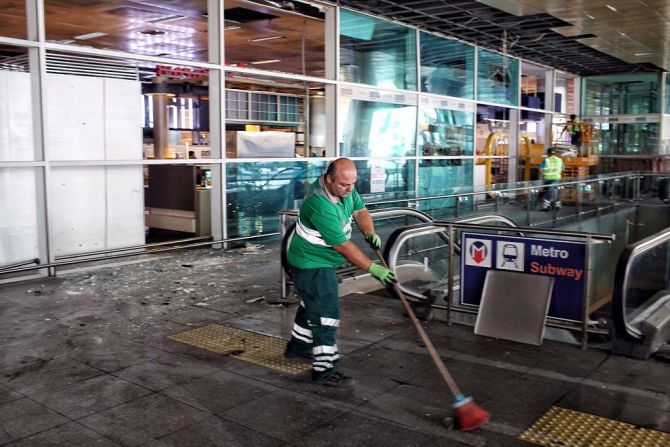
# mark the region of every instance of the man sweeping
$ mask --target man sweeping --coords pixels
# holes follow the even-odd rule
[[[285,357],[312,361],[312,381],[326,386],[343,387],[353,385],[353,379],[340,371],[338,351],[336,341],[336,332],[340,322],[338,288],[336,269],[347,261],[368,272],[386,286],[395,282],[395,276],[389,269],[374,263],[351,240],[352,218],[364,234],[367,242],[374,248],[381,248],[381,239],[375,232],[371,217],[355,188],[357,173],[354,163],[345,157],[331,162],[324,174],[310,188],[301,207],[295,233],[291,240],[287,253],[290,274],[301,300],[297,310],[291,338],[285,352]]]

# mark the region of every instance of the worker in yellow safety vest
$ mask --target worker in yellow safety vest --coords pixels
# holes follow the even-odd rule
[[[569,119],[563,129],[561,135],[567,131],[570,136],[571,140],[571,144],[575,146],[578,150],[581,148],[582,136],[582,124],[576,120],[576,114],[571,114]]]
[[[555,149],[551,147],[547,149],[547,156],[539,165],[545,185],[553,185],[560,182],[562,172],[564,168],[564,164],[562,159],[555,155]],[[560,210],[561,206],[561,196],[560,191],[557,186],[548,186],[545,192],[542,211],[549,211],[552,201],[554,201],[556,210]]]

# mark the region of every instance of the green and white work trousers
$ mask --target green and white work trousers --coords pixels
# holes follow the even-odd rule
[[[561,198],[561,192],[558,186],[554,186],[554,184],[559,183],[561,179],[552,179],[550,180],[544,180],[544,184],[547,185],[544,196],[543,203],[543,210],[549,210],[553,201],[556,209],[561,209],[562,205]]]
[[[287,349],[297,354],[313,355],[313,363],[312,378],[317,379],[327,377],[339,371],[338,361],[340,357],[336,346],[336,332],[340,323],[339,308],[338,285],[335,268],[299,269],[291,266],[290,273],[301,300],[299,304]]]

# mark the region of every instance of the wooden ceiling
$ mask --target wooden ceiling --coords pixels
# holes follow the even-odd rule
[[[208,21],[207,0],[44,0],[46,37],[48,41],[106,49],[127,51],[136,54],[167,57],[197,61],[208,61]],[[264,69],[316,76],[325,76],[325,21],[319,17],[311,17],[274,7],[265,1],[225,0],[225,10],[235,11],[241,20],[227,21],[225,34],[226,64],[254,67],[254,62],[273,60],[279,61],[256,66]],[[23,1],[11,1],[0,12],[0,36],[27,39],[25,6]],[[76,39],[91,33],[105,33],[97,37],[86,39]],[[256,20],[250,11],[267,14]],[[281,36],[274,40],[256,41],[252,39]],[[4,53],[9,49],[2,47]]]
[[[361,10],[502,51],[506,50],[513,55],[582,75],[670,69],[670,4],[667,0],[455,0],[416,0],[406,1],[384,0],[338,0],[338,4]],[[169,57],[195,61],[208,61],[207,0],[44,0],[46,20],[46,36],[49,41],[126,51],[137,54]],[[325,24],[322,14],[300,15],[278,6],[285,5],[315,8],[297,1],[243,0],[222,0],[226,11],[241,8],[265,13],[275,17],[241,22],[226,22],[226,63],[321,77],[325,68]],[[0,36],[27,39],[25,0],[3,0],[0,10]],[[0,46],[0,58],[26,52],[22,49]],[[74,38],[91,33],[106,33],[100,37],[84,40]],[[281,39],[255,42],[251,40],[276,35]],[[280,61],[261,65],[251,63],[274,59]]]

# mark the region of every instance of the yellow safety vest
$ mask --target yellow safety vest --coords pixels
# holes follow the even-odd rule
[[[561,173],[563,169],[563,161],[558,156],[552,155],[544,160],[543,176],[545,180],[561,180]]]
[[[581,132],[581,124],[575,121],[569,121],[567,124],[567,129],[570,134],[574,134],[580,132]]]

